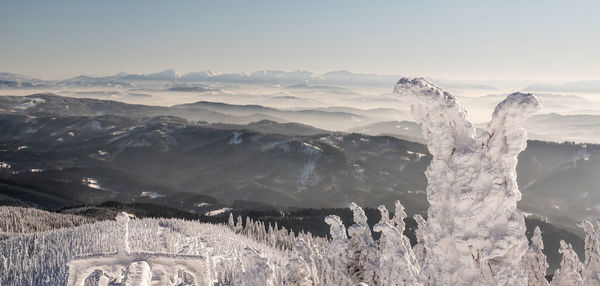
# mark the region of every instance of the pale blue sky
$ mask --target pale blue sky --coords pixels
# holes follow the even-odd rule
[[[522,79],[555,80],[600,79],[600,1],[325,1],[225,1],[24,1],[0,0],[0,70],[42,76],[59,77],[78,74],[112,74],[121,71],[136,73],[153,72],[171,68],[181,73],[208,69],[225,72],[251,71],[266,69],[325,71],[336,70],[426,76],[450,79]]]

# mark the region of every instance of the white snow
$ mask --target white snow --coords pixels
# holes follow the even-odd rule
[[[155,192],[151,192],[143,191],[145,192],[141,192],[141,197],[147,197],[151,199],[162,198],[162,197],[166,197],[166,195]]]
[[[321,148],[311,144],[304,142],[302,142],[302,149],[301,149],[303,153],[315,156],[319,156],[323,151]]]
[[[125,134],[127,132],[124,130],[117,130],[119,131],[115,131],[110,134],[114,136]]]
[[[87,177],[89,178],[83,178],[81,182],[85,185],[91,188],[101,190],[106,190],[99,184],[97,179],[91,178]]]
[[[46,100],[39,98],[33,98],[23,103],[17,105],[12,108],[23,110],[31,108],[36,106],[37,104],[46,102],[44,101]]]
[[[222,208],[220,209],[219,209],[211,211],[205,213],[206,216],[216,216],[224,213],[233,210],[232,208]]]
[[[210,206],[211,204],[204,202],[200,203],[198,203],[197,206],[198,207]]]
[[[241,144],[242,142],[242,138],[240,137],[244,134],[241,132],[234,132],[232,137],[229,141],[228,144],[232,144],[234,145]]]
[[[342,149],[339,145],[344,141],[343,136],[342,136],[328,135],[330,136],[321,137],[319,140],[322,142],[326,143],[331,146],[337,149]]]
[[[428,155],[422,153],[410,151],[408,150],[405,152],[410,155],[416,156],[419,159],[426,156]]]
[[[28,146],[24,146],[26,145],[17,147],[17,151],[24,150],[24,149],[28,149],[30,147]]]
[[[35,173],[41,172],[44,170],[35,168],[34,169],[30,169],[30,172]]]

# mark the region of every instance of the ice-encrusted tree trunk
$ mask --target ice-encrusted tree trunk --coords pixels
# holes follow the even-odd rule
[[[525,235],[525,225],[523,216],[516,206],[521,197],[516,180],[517,155],[526,147],[526,132],[523,127],[525,120],[541,108],[541,100],[532,94],[514,93],[497,105],[487,131],[477,137],[474,127],[467,118],[466,112],[458,103],[454,96],[422,78],[402,78],[395,87],[394,92],[408,100],[414,117],[421,126],[428,142],[427,146],[433,158],[425,174],[428,180],[427,197],[430,204],[427,221],[424,227],[424,239],[426,251],[425,270],[432,285],[525,285],[528,277],[520,263],[528,245]]]
[[[533,235],[531,239],[531,244],[522,259],[522,263],[527,273],[528,277],[528,286],[545,286],[549,285],[549,284],[545,277],[546,275],[546,271],[549,265],[548,264],[545,256],[542,251],[544,248],[540,229],[536,226]]]
[[[582,276],[583,270],[583,266],[578,257],[578,256],[573,249],[571,244],[567,244],[562,239],[560,242],[560,247],[559,251],[562,255],[562,259],[560,264],[560,268],[556,270],[552,280],[551,285],[556,286],[581,286],[585,285]]]
[[[600,238],[598,233],[596,229],[590,221],[584,220],[580,222],[579,221],[578,226],[584,230],[586,234],[585,239],[585,257],[583,266],[584,268],[582,275],[583,280],[585,285],[596,286],[600,286]]]

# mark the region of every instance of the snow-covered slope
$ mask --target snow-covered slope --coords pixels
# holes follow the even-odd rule
[[[0,285],[66,285],[70,274],[68,264],[77,265],[77,269],[89,276],[93,270],[101,268],[102,259],[118,256],[113,262],[115,269],[126,269],[131,257],[144,257],[150,260],[154,270],[162,271],[163,275],[172,274],[169,279],[176,281],[179,274],[178,264],[169,266],[169,261],[194,257],[198,258],[198,264],[206,268],[201,272],[206,273],[207,277],[196,277],[195,281],[251,281],[249,275],[259,276],[271,266],[283,270],[289,260],[296,257],[293,252],[281,250],[286,247],[274,241],[271,246],[257,241],[259,237],[265,238],[248,229],[241,229],[239,235],[227,226],[206,224],[196,222],[171,219],[134,219],[129,222],[127,236],[130,253],[119,256],[117,251],[124,234],[115,221],[107,221],[59,230],[14,236],[5,240],[0,240]],[[284,279],[282,272],[273,272],[271,279],[275,281]],[[282,241],[288,237],[280,231],[270,233]],[[125,278],[110,276],[108,271],[103,271],[102,275],[118,282]],[[165,280],[154,281],[152,285],[164,285],[159,283]],[[265,264],[264,269],[251,269],[255,267],[262,267],[260,263]],[[257,229],[259,224],[250,224]],[[185,285],[175,283],[171,285]]]

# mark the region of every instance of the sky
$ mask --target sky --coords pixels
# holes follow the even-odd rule
[[[169,69],[184,73],[208,69],[220,72],[247,72],[266,69],[322,71],[347,70],[354,72],[422,76],[458,80],[513,79],[526,80],[587,80],[600,79],[600,1],[393,1],[327,1],[264,1],[260,0],[171,1],[135,0],[125,1],[54,1],[0,0],[0,71],[18,73],[48,78],[59,78],[81,74],[106,75],[120,72],[149,73]]]

